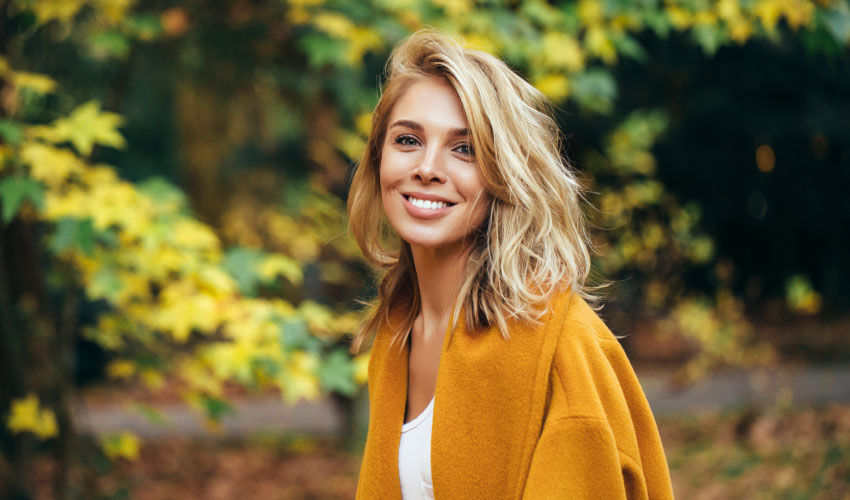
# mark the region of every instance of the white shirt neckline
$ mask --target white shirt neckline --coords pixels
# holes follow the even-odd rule
[[[433,410],[435,400],[435,396],[434,396],[424,410],[417,416],[412,420],[408,422],[403,424],[402,429],[402,433],[407,432],[415,428],[423,422]]]

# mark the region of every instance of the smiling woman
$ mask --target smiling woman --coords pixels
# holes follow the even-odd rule
[[[364,499],[529,499],[572,498],[672,499],[669,472],[652,413],[626,356],[615,337],[587,302],[597,299],[586,284],[591,253],[580,201],[584,200],[573,171],[560,155],[560,134],[543,95],[492,55],[464,48],[446,34],[428,29],[414,34],[395,49],[388,64],[388,77],[373,116],[371,136],[353,179],[348,204],[350,229],[367,258],[385,272],[374,308],[352,344],[355,353],[374,335],[369,371],[370,422],[356,497]]]

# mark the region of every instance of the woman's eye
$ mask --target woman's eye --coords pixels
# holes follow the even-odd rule
[[[413,146],[418,145],[418,140],[411,136],[407,135],[403,135],[396,138],[395,142],[400,145],[405,146]]]
[[[473,156],[473,152],[471,146],[468,144],[462,144],[457,146],[454,150],[459,153],[465,156]]]

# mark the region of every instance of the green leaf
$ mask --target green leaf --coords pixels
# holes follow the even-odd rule
[[[186,195],[181,189],[162,177],[157,176],[145,180],[135,185],[139,191],[153,199],[158,204],[172,204],[179,210],[186,208]]]
[[[53,252],[58,253],[73,248],[77,248],[83,251],[87,255],[92,255],[94,251],[95,234],[91,219],[62,218],[58,221],[55,232],[50,240],[49,247]]]
[[[11,176],[0,181],[0,202],[2,202],[3,221],[6,225],[14,218],[23,202],[27,200],[31,202],[35,207],[40,209],[43,205],[44,189],[40,183],[28,177],[22,176]]]
[[[282,350],[286,352],[290,352],[294,350],[299,350],[319,354],[322,347],[322,340],[312,335],[309,331],[307,323],[302,318],[285,318],[281,323],[280,329],[279,342]]]
[[[301,45],[308,58],[309,65],[314,68],[319,68],[326,65],[345,66],[345,56],[346,50],[344,42],[321,35],[306,35],[301,40]]]
[[[147,14],[139,14],[131,16],[126,20],[125,25],[133,35],[143,39],[150,39],[158,36],[163,32],[161,20],[158,16]]]
[[[327,355],[324,363],[319,367],[318,376],[322,385],[326,390],[339,393],[348,396],[353,396],[357,390],[357,386],[354,380],[354,368],[351,358],[345,350],[341,349],[335,349]]]
[[[262,262],[263,254],[260,250],[240,247],[234,247],[227,251],[223,263],[223,267],[234,277],[241,293],[247,296],[255,296],[261,279],[258,273],[259,266]]]
[[[576,100],[582,107],[599,113],[606,114],[610,112],[618,93],[616,83],[610,72],[604,69],[597,68],[591,69],[577,75],[574,80],[573,94]]]
[[[218,421],[226,415],[235,412],[234,408],[230,403],[223,399],[217,397],[206,395],[202,395],[200,399],[202,407],[206,413],[207,417],[215,421]]]
[[[822,22],[838,43],[843,45],[850,42],[850,4],[843,2],[834,2],[833,7],[822,11]]]
[[[643,13],[644,20],[647,26],[651,28],[657,36],[663,39],[666,39],[670,32],[672,27],[669,16],[662,10],[646,9]]]
[[[123,283],[117,274],[112,269],[104,267],[98,270],[92,278],[92,281],[87,289],[87,293],[91,298],[98,299],[105,299],[114,303],[123,288]]]
[[[104,32],[97,32],[92,34],[88,40],[91,45],[93,56],[104,58],[115,57],[122,59],[126,57],[131,48],[130,41],[120,31],[106,31]]]
[[[20,143],[23,137],[23,129],[19,123],[9,120],[4,119],[0,121],[0,137],[2,137],[3,141],[11,145],[16,145]]]
[[[163,425],[167,423],[167,416],[161,411],[155,407],[144,403],[137,403],[134,408],[145,417],[150,422],[159,425]]]
[[[613,38],[613,42],[618,52],[624,55],[632,58],[640,62],[646,62],[648,58],[648,55],[645,49],[633,38],[625,33],[623,33]]]
[[[716,54],[718,48],[729,40],[728,33],[723,29],[715,25],[701,24],[693,27],[692,32],[692,36],[703,49],[707,55],[712,56]]]

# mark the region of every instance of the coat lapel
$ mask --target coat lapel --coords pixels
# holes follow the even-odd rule
[[[510,324],[510,339],[504,339],[496,327],[477,333],[468,333],[461,323],[441,354],[434,409],[432,436],[432,475],[435,497],[445,499],[461,498],[465,500],[514,498],[521,489],[521,478],[525,477],[529,465],[528,461],[541,428],[548,380],[557,337],[547,316],[542,325],[532,326]]]
[[[467,333],[461,308],[459,323],[454,332],[449,331],[444,338],[438,372],[433,418],[431,452],[432,478],[436,497],[474,499],[513,498],[522,487],[518,478],[525,477],[533,447],[542,426],[547,384],[558,333],[547,316],[540,326],[511,325],[511,339],[504,340],[496,327],[477,333]],[[401,496],[398,465],[398,452],[407,398],[409,346],[388,345],[394,333],[391,324],[398,324],[398,315],[380,327],[372,351],[369,374],[370,419],[369,430],[358,489],[358,498],[399,500]]]

